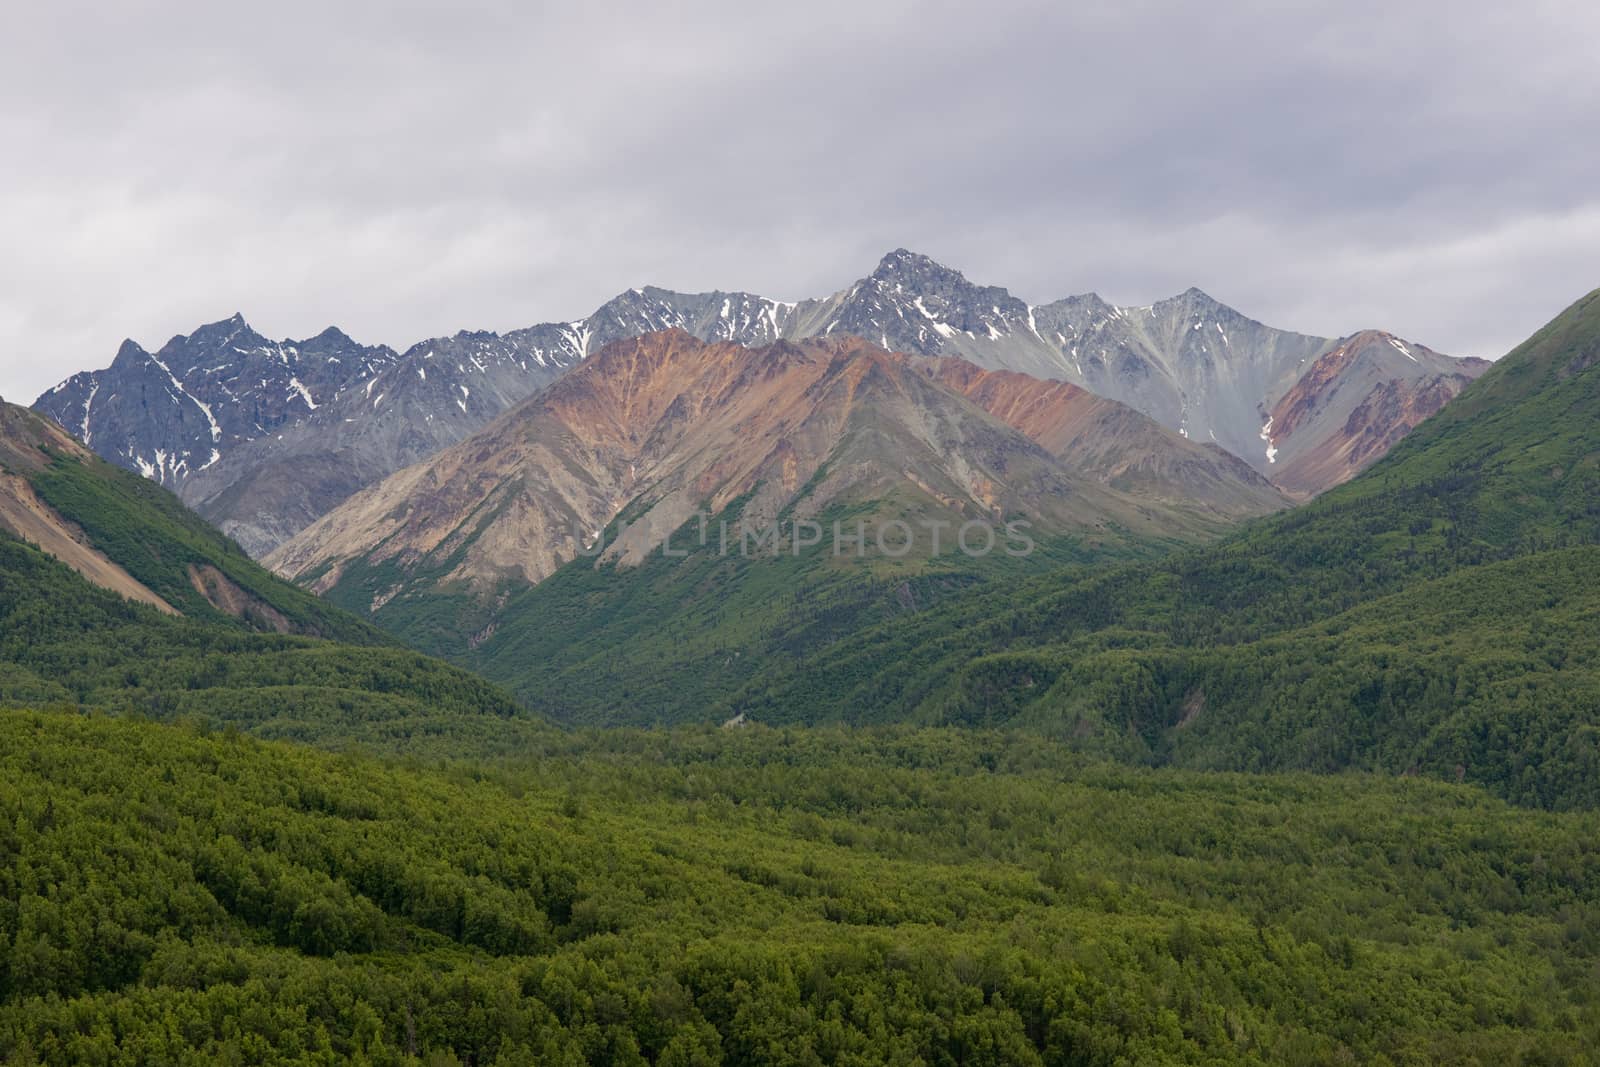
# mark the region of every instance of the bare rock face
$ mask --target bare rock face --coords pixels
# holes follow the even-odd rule
[[[236,317],[173,340],[153,356],[127,341],[110,369],[76,375],[40,398],[35,405],[111,460],[161,481],[253,553],[261,556],[362,488],[466,438],[611,342],[673,328],[704,340],[755,346],[812,337],[857,336],[891,351],[962,359],[980,367],[1066,382],[1138,411],[1181,436],[1226,450],[1297,496],[1314,494],[1341,480],[1405,434],[1426,411],[1483,370],[1483,361],[1454,360],[1393,337],[1399,348],[1367,345],[1364,359],[1320,362],[1367,333],[1340,341],[1266,327],[1194,289],[1144,307],[1118,307],[1091,293],[1035,306],[903,248],[887,255],[869,275],[830,297],[789,303],[743,292],[680,293],[651,287],[628,290],[581,320],[543,324],[505,334],[467,332],[417,343],[401,354],[357,345],[335,329],[303,342],[269,342]],[[1291,435],[1281,421],[1262,429],[1304,377],[1319,365],[1362,378],[1364,398],[1383,382],[1405,400],[1373,398],[1356,445],[1334,426],[1331,403],[1348,419],[1355,409],[1349,389],[1328,378],[1300,390],[1296,402],[1324,412]]]
[[[276,433],[254,439],[186,481],[178,491],[186,502],[256,555],[263,554],[365,486],[457,442],[582,359],[586,340],[569,328],[539,327],[506,335],[466,331],[414,345],[385,368],[345,390],[315,412]]]
[[[1274,483],[1301,500],[1349,479],[1382,456],[1427,417],[1432,416],[1491,365],[1487,361],[1451,358],[1380,331],[1365,331],[1348,338],[1317,359],[1295,385],[1274,405],[1261,434]]]
[[[985,368],[1020,371],[1034,377],[1065,381],[1129,406],[1193,441],[1220,446],[1298,496],[1312,495],[1342,481],[1409,432],[1430,400],[1447,400],[1490,365],[1481,359],[1457,360],[1374,330],[1343,339],[1316,337],[1268,327],[1194,289],[1147,306],[1119,308],[1090,293],[1032,307],[999,288],[979,286],[926,257],[899,250],[885,257],[873,274],[830,300],[799,305],[785,320],[785,336],[851,332],[900,351],[960,357]],[[1364,381],[1363,396],[1382,382],[1418,402],[1374,407],[1359,462],[1326,417],[1299,432],[1291,448],[1281,422],[1264,438],[1263,425],[1308,373],[1323,374],[1322,385],[1301,387],[1298,397],[1320,411],[1328,408],[1331,384],[1346,398],[1355,387],[1342,383],[1346,372]],[[1280,465],[1312,455],[1284,479]]]
[[[210,469],[243,444],[273,434],[338,399],[348,389],[357,388],[394,363],[397,355],[388,348],[362,346],[332,327],[312,339],[274,342],[254,332],[240,314],[174,338],[153,355],[131,340],[124,341],[110,367],[74,375],[40,397],[33,405],[106,458],[177,491],[193,476]]]
[[[1228,522],[1282,507],[1283,496],[1275,486],[1243,460],[1214,445],[1200,445],[1126,406],[1065,382],[1047,381],[1010,371],[986,371],[961,359],[926,357],[913,362],[916,367],[1020,431],[1078,470],[1094,475],[1105,485],[1149,499],[1211,512]]]

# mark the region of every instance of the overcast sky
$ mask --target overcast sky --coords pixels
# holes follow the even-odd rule
[[[361,340],[398,346],[465,327],[503,330],[583,314],[626,287],[739,288],[787,299],[826,294],[867,273],[886,250],[905,245],[1036,303],[1091,289],[1118,303],[1143,304],[1193,285],[1272,325],[1331,335],[1380,326],[1449,353],[1498,356],[1600,280],[1600,9],[1591,3],[1336,2],[898,3],[357,3],[71,3],[5,4],[0,34],[0,395],[25,402],[72,371],[106,365],[127,335],[149,346],[238,310],[270,337],[304,337],[336,323]]]

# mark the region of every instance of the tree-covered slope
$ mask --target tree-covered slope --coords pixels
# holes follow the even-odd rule
[[[367,745],[418,752],[478,752],[513,747],[520,732],[536,722],[492,684],[402,647],[370,625],[270,575],[159,487],[100,460],[34,412],[0,404],[0,702],[68,704],[162,718],[180,717],[333,746]]]
[[[1071,569],[1045,578],[980,588],[907,619],[852,635],[803,660],[777,658],[724,707],[774,721],[895,719],[1025,723],[1125,757],[1198,766],[1417,769],[1481,781],[1518,800],[1557,805],[1597,803],[1592,774],[1600,647],[1594,636],[1600,596],[1595,567],[1600,537],[1600,294],[1589,295],[1512,353],[1363,476],[1299,509],[1252,524],[1216,545],[1103,574]]]
[[[873,543],[873,532],[886,516],[913,524],[946,519],[924,502],[893,496],[866,505],[831,509],[817,517],[822,542],[794,551],[788,517],[783,517],[778,550],[744,539],[740,501],[708,521],[707,545],[701,547],[695,521],[675,532],[668,544],[674,555],[653,551],[634,565],[581,558],[536,585],[505,591],[491,616],[473,596],[395,597],[376,616],[381,624],[410,644],[441,655],[506,687],[531,707],[565,724],[644,725],[722,720],[728,694],[759,676],[777,659],[795,660],[989,579],[1037,574],[1063,563],[1154,558],[1175,545],[1113,536],[1099,539],[1030,535],[1034,549],[1024,557],[1008,555],[1003,540],[983,556],[968,556],[946,545],[934,556],[926,532],[907,555],[888,558]],[[852,538],[858,521],[866,523],[868,543],[859,558],[850,544],[834,554],[833,523]],[[355,589],[387,582],[386,571],[350,570]],[[364,593],[330,590],[329,600],[357,610]],[[723,523],[729,531],[726,552],[718,542]]]
[[[274,576],[251,559],[237,545],[186,508],[174,495],[156,484],[95,457],[57,454],[29,479],[42,500],[82,530],[90,544],[116,561],[185,616],[242,625],[249,629],[304,634],[366,644],[388,641],[367,623]]]
[[[374,627],[269,574],[231,541],[185,508],[171,492],[102,460],[41,415],[0,401],[0,536],[9,533],[44,549],[98,585],[192,618],[251,630],[312,635],[365,644],[388,642]]]
[[[444,774],[144,722],[0,710],[0,1063],[615,1064],[1582,1063],[1599,1040],[1600,829],[1593,815],[1516,811],[1470,787],[1364,778],[1215,776],[1093,767],[1034,737],[966,732],[713,731],[671,734],[552,735],[543,754],[487,772]]]
[[[0,533],[0,702],[84,705],[117,712],[164,718],[180,717],[333,746],[356,744],[411,750],[479,751],[501,747],[500,736],[526,714],[501,692],[479,678],[414,652],[386,645],[358,646],[295,635],[250,633],[219,621],[174,617],[92,585],[39,550]]]

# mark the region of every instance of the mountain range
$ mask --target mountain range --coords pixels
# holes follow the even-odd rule
[[[414,344],[404,352],[359,345],[333,328],[309,341],[270,342],[237,317],[174,339],[153,355],[126,341],[110,369],[77,374],[40,397],[35,405],[111,461],[160,481],[260,557],[359,490],[470,435],[611,341],[676,327],[704,340],[754,345],[819,336],[854,335],[896,352],[959,357],[981,367],[1070,383],[1133,408],[1184,437],[1228,449],[1298,499],[1315,494],[1359,471],[1485,369],[1484,360],[1454,359],[1377,330],[1328,339],[1281,331],[1248,318],[1194,289],[1145,307],[1117,307],[1090,293],[1035,307],[999,288],[975,285],[955,271],[902,248],[884,257],[871,274],[830,297],[790,303],[740,292],[684,294],[656,288],[630,289],[585,318],[506,333],[466,332]]]
[[[731,720],[792,724],[835,720],[1024,727],[1117,759],[1238,770],[1339,769],[1463,776],[1519,802],[1550,806],[1600,804],[1587,771],[1600,756],[1585,709],[1594,706],[1600,521],[1600,292],[1577,303],[1347,483],[1195,548],[1150,542],[1123,509],[1092,540],[1046,524],[1071,544],[1036,571],[971,564],[832,568],[825,559],[721,560],[680,531],[689,558],[581,558],[475,588],[468,579],[475,535],[502,520],[493,492],[516,492],[521,469],[496,470],[491,458],[551,417],[537,398],[450,454],[461,470],[490,469],[484,507],[441,511],[455,517],[425,543],[406,524],[432,512],[429,491],[371,495],[360,513],[340,510],[287,547],[307,556],[272,560],[408,641],[483,673],[558,720],[612,725]],[[829,340],[814,359],[854,353],[931,379],[1125,500],[1138,499],[1159,530],[1180,531],[1178,500],[1151,483],[1115,482],[1122,458],[1164,455],[1181,472],[1198,446],[1121,405],[1052,383],[944,357],[891,356],[874,345]],[[610,358],[663,346],[701,351],[677,333],[608,348],[545,396],[553,403],[610,382],[616,396],[638,395]],[[740,491],[768,483],[768,448],[791,432],[750,433],[714,450],[751,473],[714,501],[742,507]],[[647,467],[620,517],[644,517],[671,500]],[[1357,338],[1326,353],[1326,367],[1359,361],[1387,338]],[[837,505],[877,514],[890,495],[881,483]],[[1134,439],[1107,431],[1118,420],[1138,429],[1138,445],[1095,455],[1093,445]],[[878,471],[901,469],[908,453],[884,449],[873,456]],[[1211,500],[1219,491],[1182,472],[1170,479]],[[1289,395],[1276,417],[1299,420],[1305,407]],[[335,519],[362,533],[336,549]],[[1103,409],[1085,422],[1068,416],[1080,403]],[[768,500],[766,515],[796,503],[784,494]],[[655,397],[653,411],[672,413],[676,397]],[[474,484],[452,473],[440,485]]]
[[[592,554],[634,565],[688,522],[731,521],[739,530],[764,529],[779,520],[819,523],[849,509],[853,518],[943,523],[953,531],[965,521],[1026,519],[1042,535],[1071,536],[1095,546],[1191,539],[1287,505],[1287,500],[1251,467],[1220,449],[1196,444],[1125,407],[1068,384],[981,369],[962,360],[891,353],[853,336],[775,342],[756,350],[730,342],[705,342],[677,328],[611,344],[478,434],[359,493],[269,555],[268,565],[325,593],[340,584],[353,560],[363,576],[386,575],[365,610],[464,585],[483,598],[540,580],[583,553],[622,515],[627,524]]]

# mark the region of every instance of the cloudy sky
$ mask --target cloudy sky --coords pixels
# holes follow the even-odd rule
[[[107,364],[123,336],[149,345],[240,310],[264,334],[305,337],[334,322],[362,340],[397,345],[466,327],[505,329],[584,314],[625,287],[742,288],[789,300],[834,291],[870,270],[883,251],[905,245],[1037,303],[1089,289],[1120,303],[1144,303],[1194,285],[1270,324],[1330,335],[1378,325],[1453,354],[1498,355],[1600,280],[1600,10],[1590,3],[1328,2],[911,3],[528,3],[74,3],[6,4],[0,33],[0,395],[24,401],[73,371]]]

